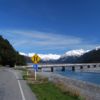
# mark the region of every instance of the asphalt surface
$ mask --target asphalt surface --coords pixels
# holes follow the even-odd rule
[[[35,96],[27,85],[26,81],[23,80],[20,72],[16,70],[8,68],[0,68],[0,100],[37,100]]]

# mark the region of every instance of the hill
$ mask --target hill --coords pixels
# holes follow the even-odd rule
[[[70,56],[65,54],[64,57],[62,54],[61,58],[56,62],[65,63],[100,63],[100,48],[96,49],[90,51],[87,51],[79,55],[75,54],[77,55],[73,54],[75,55],[70,55]]]
[[[88,52],[83,55],[79,58],[77,60],[78,62],[83,63],[100,63],[100,47],[99,49],[95,49]]]
[[[14,67],[15,63],[17,65],[25,65],[26,63],[24,57],[17,52],[9,42],[6,38],[5,40],[1,35],[0,38],[0,65],[4,65],[2,66],[9,65],[10,67]]]
[[[43,61],[42,59],[41,63],[100,63],[100,48],[96,49],[95,49],[88,51],[90,50],[85,51],[81,49],[79,50],[75,50],[69,51],[62,55],[61,56],[58,60],[53,60]]]

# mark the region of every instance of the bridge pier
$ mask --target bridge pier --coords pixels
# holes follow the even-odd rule
[[[55,71],[54,70],[53,66],[52,68],[51,66],[51,72]]]
[[[75,71],[75,66],[72,66],[72,71]]]
[[[88,65],[87,68],[90,68],[90,65]]]
[[[80,66],[80,69],[83,69],[83,66]]]
[[[38,67],[38,71],[42,72],[40,71],[42,71],[42,67]]]
[[[95,69],[96,67],[96,65],[92,65],[94,66]]]
[[[65,71],[65,66],[62,66],[62,71]]]

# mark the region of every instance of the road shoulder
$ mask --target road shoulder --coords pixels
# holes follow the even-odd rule
[[[24,99],[23,97],[22,95],[23,100],[37,100],[36,96],[35,95],[29,87],[26,81],[24,80],[23,80],[22,76],[22,72],[18,70],[13,70],[14,74],[17,75],[17,80],[19,80],[23,93],[22,94],[24,95]]]

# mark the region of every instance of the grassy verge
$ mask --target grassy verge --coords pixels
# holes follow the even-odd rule
[[[68,92],[64,93],[52,83],[48,82],[47,83],[35,84],[29,84],[29,85],[34,93],[36,93],[36,95],[38,99],[39,100],[78,100],[80,99],[76,96],[72,96],[68,93],[66,93]]]
[[[62,91],[62,90],[53,83],[50,82],[46,79],[44,79],[39,77],[38,76],[37,81],[32,80],[35,79],[31,77],[34,75],[30,76],[32,75],[27,76],[26,74],[26,70],[23,75],[23,78],[26,79],[29,85],[32,90],[36,95],[38,100],[82,100],[78,97],[80,96],[75,95],[71,95],[71,93]]]

